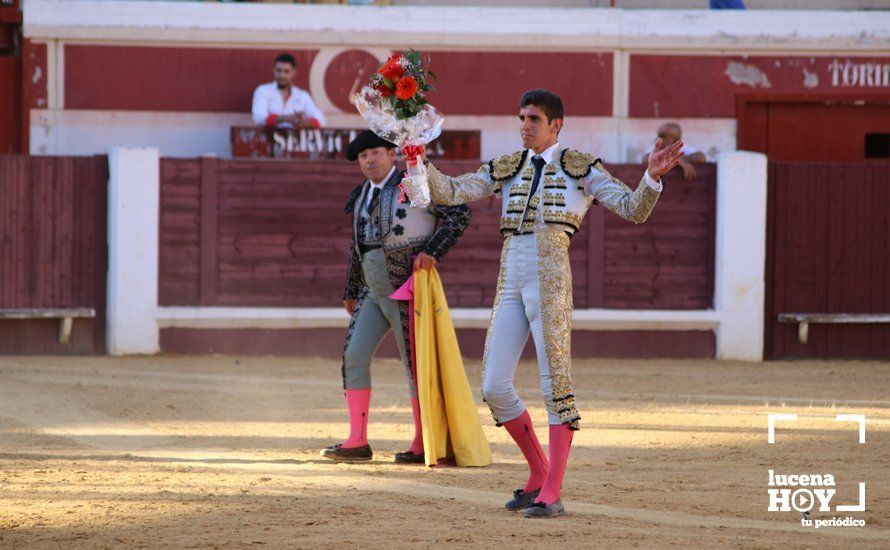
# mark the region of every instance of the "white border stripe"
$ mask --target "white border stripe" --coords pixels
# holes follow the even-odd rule
[[[348,316],[342,308],[264,308],[232,307],[160,307],[157,311],[158,328],[275,329],[344,328],[348,325]],[[719,314],[712,310],[625,310],[587,309],[573,311],[573,330],[606,331],[653,330],[661,331],[714,330],[719,326]],[[455,308],[450,311],[455,328],[487,329],[490,321],[490,310],[486,308]]]
[[[806,47],[822,51],[844,48],[856,50],[887,49],[890,37],[887,12],[827,11],[788,11],[631,10],[600,8],[507,8],[473,7],[286,5],[142,1],[120,2],[89,0],[29,0],[25,4],[24,32],[27,37],[103,40],[131,40],[204,42],[209,39],[225,42],[331,45],[363,45],[431,47],[527,46],[534,43],[537,50],[660,47],[680,37],[693,49],[741,50],[773,43],[776,48]]]

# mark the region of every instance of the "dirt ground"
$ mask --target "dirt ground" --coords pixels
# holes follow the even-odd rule
[[[583,419],[573,447],[563,495],[568,514],[552,520],[533,520],[501,509],[513,489],[525,482],[526,465],[503,429],[495,427],[481,401],[478,408],[494,453],[492,467],[468,469],[394,465],[393,453],[408,447],[412,423],[402,369],[393,361],[376,363],[369,435],[376,459],[364,465],[335,464],[319,457],[318,449],[344,438],[348,430],[338,362],[319,359],[211,357],[70,358],[52,357],[1,357],[0,362],[0,548],[239,548],[253,546],[277,548],[507,547],[618,548],[890,548],[890,363],[860,362],[723,363],[714,361],[645,361],[583,360],[575,363],[575,387]],[[812,519],[849,516],[867,521],[865,527],[803,528],[798,512],[768,512],[768,472],[835,475],[837,493],[831,504],[857,504],[859,481],[866,482],[866,512],[813,512]],[[545,444],[547,431],[533,363],[520,365],[519,387]],[[775,445],[767,443],[767,414],[796,412],[799,421],[777,423]],[[857,423],[836,421],[838,413],[863,413],[867,416],[866,444],[859,444]],[[466,365],[472,386],[478,390],[480,364]]]

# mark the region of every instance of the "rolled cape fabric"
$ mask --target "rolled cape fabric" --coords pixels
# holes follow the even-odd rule
[[[483,431],[480,417],[468,382],[440,278],[436,269],[415,271],[411,278],[391,296],[394,300],[410,300],[413,314],[411,321],[413,363],[416,369],[417,394],[420,407],[425,457],[427,467],[452,460],[460,467],[485,466],[491,464],[491,451]]]

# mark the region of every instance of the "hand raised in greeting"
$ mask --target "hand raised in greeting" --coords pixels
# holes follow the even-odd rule
[[[654,150],[649,156],[647,170],[650,177],[654,180],[658,180],[661,176],[677,166],[684,154],[682,151],[683,142],[679,140],[667,147],[662,148],[662,141],[660,137],[656,142]]]

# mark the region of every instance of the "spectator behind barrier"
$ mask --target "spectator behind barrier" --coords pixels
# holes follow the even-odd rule
[[[680,160],[679,165],[682,169],[686,179],[694,179],[697,175],[694,164],[701,164],[706,162],[706,158],[704,154],[693,147],[684,143],[682,150],[684,155]],[[668,122],[661,125],[658,130],[657,137],[662,139],[662,149],[680,140],[682,136],[682,130],[678,123]],[[653,152],[654,146],[650,146],[642,158],[642,163],[647,165],[649,156]]]
[[[274,81],[257,87],[253,95],[252,108],[252,118],[256,124],[272,127],[277,126],[294,128],[319,128],[325,125],[325,119],[323,114],[316,106],[307,92],[292,84],[293,79],[296,73],[296,63],[294,57],[289,54],[282,54],[275,58],[274,67]]]

